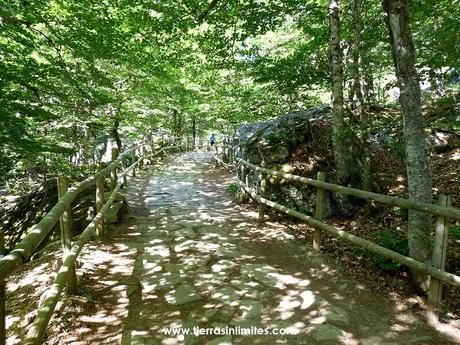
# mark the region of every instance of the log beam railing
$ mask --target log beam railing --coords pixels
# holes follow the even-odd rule
[[[41,344],[46,328],[64,288],[71,278],[71,293],[75,293],[77,288],[73,270],[77,258],[82,248],[91,238],[95,231],[99,235],[103,233],[104,215],[112,205],[119,190],[126,185],[128,172],[132,172],[132,177],[136,176],[135,170],[147,156],[158,156],[165,151],[178,150],[184,146],[180,144],[175,144],[161,148],[151,153],[141,149],[148,144],[142,144],[118,154],[113,155],[114,160],[104,169],[98,164],[96,173],[88,178],[69,187],[60,177],[57,182],[61,184],[59,200],[49,212],[34,226],[29,234],[17,244],[15,248],[0,258],[0,345],[5,344],[5,280],[20,266],[27,262],[50,233],[58,222],[67,230],[65,248],[63,252],[63,263],[57,274],[54,283],[48,291],[38,310],[38,314],[23,343],[28,344]],[[72,204],[77,195],[96,184],[96,208],[98,213],[84,231],[73,243],[69,243],[68,233],[70,227],[68,214]],[[103,197],[104,183],[107,176],[111,176],[112,187],[109,199],[104,203]],[[128,158],[132,159],[133,163],[119,174],[116,173],[118,167],[126,164]],[[143,156],[135,157],[140,150],[146,152]]]
[[[124,180],[119,179],[114,188],[108,200],[86,228],[75,241],[72,246],[57,274],[53,284],[48,290],[41,304],[38,309],[36,317],[30,327],[26,337],[23,342],[24,345],[37,345],[41,344],[48,325],[57,304],[62,294],[64,288],[70,277],[69,273],[74,266],[77,258],[85,244],[89,241],[101,222],[103,222],[105,213],[110,209],[119,191],[125,183]],[[127,168],[120,174],[122,178],[126,177],[128,172],[133,169],[142,161],[143,157],[140,157],[137,161]]]
[[[267,169],[253,164],[244,159],[236,158],[238,165],[237,171],[245,171],[248,175],[248,171],[258,171],[266,180],[266,176],[273,176],[282,178],[288,181],[293,181],[316,187],[317,191],[317,197],[315,217],[309,216],[267,199],[256,192],[256,188],[251,188],[244,177],[238,176],[238,183],[241,189],[241,194],[248,195],[257,202],[300,219],[304,221],[315,229],[313,244],[314,250],[320,250],[322,232],[350,242],[373,253],[389,259],[430,276],[430,286],[427,317],[429,322],[437,322],[441,297],[442,282],[460,289],[460,276],[444,271],[444,265],[447,248],[448,219],[460,220],[460,210],[450,206],[449,197],[441,196],[439,205],[429,204],[407,199],[380,194],[342,186],[325,182],[325,173],[318,174],[318,180]],[[437,216],[436,235],[434,243],[434,250],[433,265],[429,265],[406,256],[327,224],[323,221],[325,201],[324,192],[326,190],[394,206],[426,212]],[[259,218],[259,222],[264,221]]]

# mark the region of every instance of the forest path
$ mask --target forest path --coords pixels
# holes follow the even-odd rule
[[[125,222],[115,228],[111,227],[110,239],[87,247],[82,259],[84,276],[82,290],[88,300],[73,311],[67,309],[57,319],[69,320],[67,330],[54,335],[50,332],[49,343],[72,344],[366,344],[449,344],[448,340],[440,337],[403,305],[397,306],[381,294],[371,291],[342,272],[335,262],[319,254],[314,254],[309,247],[284,231],[285,226],[270,221],[262,227],[257,226],[257,214],[247,206],[233,203],[225,189],[233,181],[231,176],[214,171],[211,154],[207,153],[185,153],[172,156],[157,165],[147,179],[138,179],[126,190],[131,211]],[[227,326],[233,330],[249,327],[276,329],[293,333],[289,335],[205,335],[199,336],[166,334],[165,330],[188,328],[192,330],[195,326],[219,328]]]

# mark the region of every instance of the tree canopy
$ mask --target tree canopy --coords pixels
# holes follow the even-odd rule
[[[135,2],[126,0],[103,1],[29,0],[13,0],[0,4],[0,174],[6,177],[21,176],[32,169],[49,169],[51,173],[67,169],[73,162],[68,157],[78,155],[81,164],[98,153],[91,149],[103,144],[118,131],[124,136],[139,137],[152,130],[174,130],[180,118],[180,135],[190,133],[192,121],[196,121],[200,131],[209,128],[231,131],[242,121],[266,118],[320,103],[329,103],[331,79],[329,64],[327,1],[322,0],[228,1],[214,0],[205,2],[192,0]],[[354,79],[354,51],[358,54],[366,103],[383,102],[385,87],[390,87],[393,64],[380,0],[360,3],[359,41],[356,41],[356,24],[353,20],[353,1],[344,2],[342,13],[342,30],[346,86]],[[451,67],[457,67],[460,56],[459,15],[458,1],[433,1],[412,1],[412,21],[419,68],[428,71],[423,77],[430,81],[440,77]]]

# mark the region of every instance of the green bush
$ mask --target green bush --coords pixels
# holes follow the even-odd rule
[[[408,218],[408,210],[407,208],[395,207],[394,206],[393,210],[397,215],[405,220],[409,219]]]
[[[449,228],[449,233],[455,241],[456,240],[460,240],[460,226],[458,225],[451,225]]]
[[[377,233],[378,238],[376,243],[386,248],[406,256],[409,254],[409,250],[408,243],[407,239],[401,239],[397,237],[395,233],[388,230],[384,230]],[[401,264],[395,262],[389,259],[379,256],[378,256],[376,260],[377,266],[382,270],[386,272],[394,273],[400,270]]]
[[[231,184],[227,187],[227,192],[229,193],[232,198],[236,198],[237,196],[238,191],[239,187],[237,183],[236,182]]]
[[[404,157],[405,155],[405,149],[401,142],[395,141],[394,142],[390,142],[382,144],[382,148],[385,148],[389,150],[390,155],[397,157]]]
[[[436,104],[442,106],[455,106],[456,104],[457,103],[455,98],[450,95],[446,97],[443,97],[439,98],[436,100]]]
[[[352,250],[352,251],[355,255],[360,256],[364,258],[368,258],[371,254],[369,251],[363,248],[359,247],[354,247]]]

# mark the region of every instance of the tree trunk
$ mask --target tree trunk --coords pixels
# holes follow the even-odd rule
[[[342,51],[340,45],[340,4],[339,0],[329,0],[330,32],[330,57],[332,76],[332,102],[333,124],[333,145],[336,167],[338,171],[338,179],[340,183],[346,180],[346,162],[344,152],[343,140],[341,138],[343,132],[344,124],[343,116],[344,110],[343,87],[343,72]]]
[[[119,122],[118,118],[115,118],[114,123],[114,125],[112,129],[112,137],[115,141],[117,145],[117,147],[120,153],[122,152],[122,144],[121,139],[119,135],[118,128],[119,130]]]
[[[196,119],[194,115],[192,118],[192,132],[193,150],[196,150]]]
[[[367,120],[364,116],[362,109],[363,101],[363,96],[361,88],[360,61],[360,57],[361,35],[360,33],[361,29],[360,21],[361,9],[361,0],[353,0],[353,8],[352,12],[353,22],[353,63],[353,90],[356,97],[356,109],[360,119],[363,124],[365,124]]]
[[[332,103],[333,125],[333,146],[335,161],[337,172],[337,179],[340,184],[348,184],[350,176],[349,169],[350,169],[349,162],[351,161],[347,147],[346,139],[349,133],[343,118],[344,112],[343,81],[343,61],[342,50],[340,44],[340,0],[329,0],[329,7],[330,31],[330,59],[332,75]]]
[[[340,0],[329,0],[330,38],[330,59],[332,75],[332,115],[333,119],[332,128],[332,140],[336,170],[336,183],[357,188],[362,188],[368,185],[367,181],[371,181],[370,170],[370,160],[366,152],[365,144],[354,134],[344,119],[343,73],[343,63],[342,50],[340,44]],[[348,198],[343,195],[336,195],[335,198],[342,214],[349,214],[353,212],[353,208]]]
[[[409,193],[410,199],[427,203],[432,203],[432,182],[430,173],[429,160],[427,153],[426,136],[421,115],[421,104],[419,79],[415,67],[415,54],[409,24],[409,9],[408,0],[384,0],[383,5],[386,15],[386,20],[389,30],[394,62],[400,90],[400,101],[404,123],[404,134],[406,150],[406,165]],[[431,241],[431,235],[432,215],[417,211],[409,211],[408,229],[409,255],[413,258],[428,264],[430,263],[432,254]],[[426,278],[413,271],[415,280],[420,288],[426,289]]]
[[[80,151],[80,144],[78,136],[78,129],[76,124],[73,124],[72,127],[72,137],[73,145],[75,150],[75,154],[71,157],[71,162],[76,166],[78,166],[80,163],[79,158],[80,160],[80,155],[79,157]]]
[[[364,54],[362,61],[363,71],[364,76],[363,80],[363,84],[364,98],[366,104],[375,103],[374,79],[372,71],[372,68],[368,59]]]
[[[354,80],[350,80],[347,82],[346,80],[344,84],[348,86],[348,91],[349,89],[348,96],[348,107],[352,110],[354,110],[356,107],[354,100],[355,92],[353,81]]]
[[[173,135],[175,138],[175,140],[177,136],[178,138],[178,113],[177,109],[172,109],[172,131]]]

